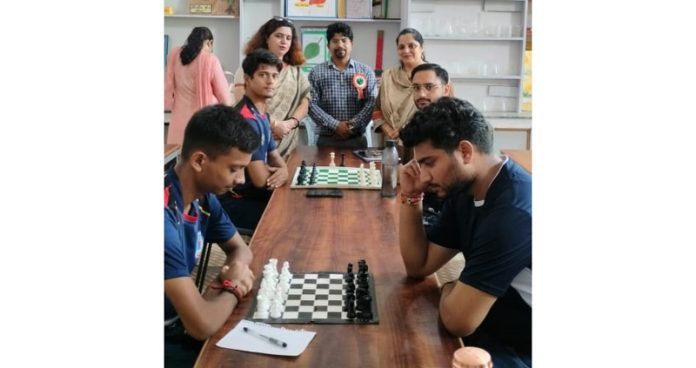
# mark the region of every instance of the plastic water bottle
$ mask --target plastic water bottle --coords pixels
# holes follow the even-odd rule
[[[381,197],[393,197],[396,195],[396,191],[398,176],[398,163],[399,159],[395,140],[387,140],[386,145],[382,152],[381,167],[382,184],[381,191]]]

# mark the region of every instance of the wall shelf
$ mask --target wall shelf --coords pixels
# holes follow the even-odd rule
[[[519,80],[522,78],[518,75],[490,75],[486,76],[480,75],[449,75],[450,79],[455,80]]]
[[[228,15],[208,15],[186,14],[175,14],[173,15],[165,15],[165,19],[173,18],[177,18],[186,19],[193,18],[214,19],[237,19],[240,17]]]
[[[326,18],[304,17],[290,17],[288,18],[294,21],[301,21],[324,22],[343,22],[347,23],[356,22],[381,23],[400,23],[402,19],[393,19],[371,18]]]
[[[447,37],[427,36],[423,36],[423,40],[446,41],[522,41],[525,39],[522,37]]]

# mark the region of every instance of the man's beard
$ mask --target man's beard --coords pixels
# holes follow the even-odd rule
[[[445,198],[447,198],[458,194],[463,192],[467,192],[469,189],[471,185],[471,181],[461,180],[457,180],[445,188]]]

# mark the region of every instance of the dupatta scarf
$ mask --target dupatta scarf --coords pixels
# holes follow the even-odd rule
[[[398,130],[407,124],[409,120],[417,110],[417,108],[413,100],[413,93],[410,78],[400,65],[396,65],[383,73],[379,91],[379,107],[382,113],[383,123],[388,124],[393,128]]]

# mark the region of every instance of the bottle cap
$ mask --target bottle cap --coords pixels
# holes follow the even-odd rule
[[[493,366],[490,354],[486,351],[480,348],[474,347],[463,347],[455,351],[453,358],[452,367],[455,368],[492,368]]]
[[[395,140],[388,139],[385,143],[386,147],[394,147],[396,146],[396,142]]]

